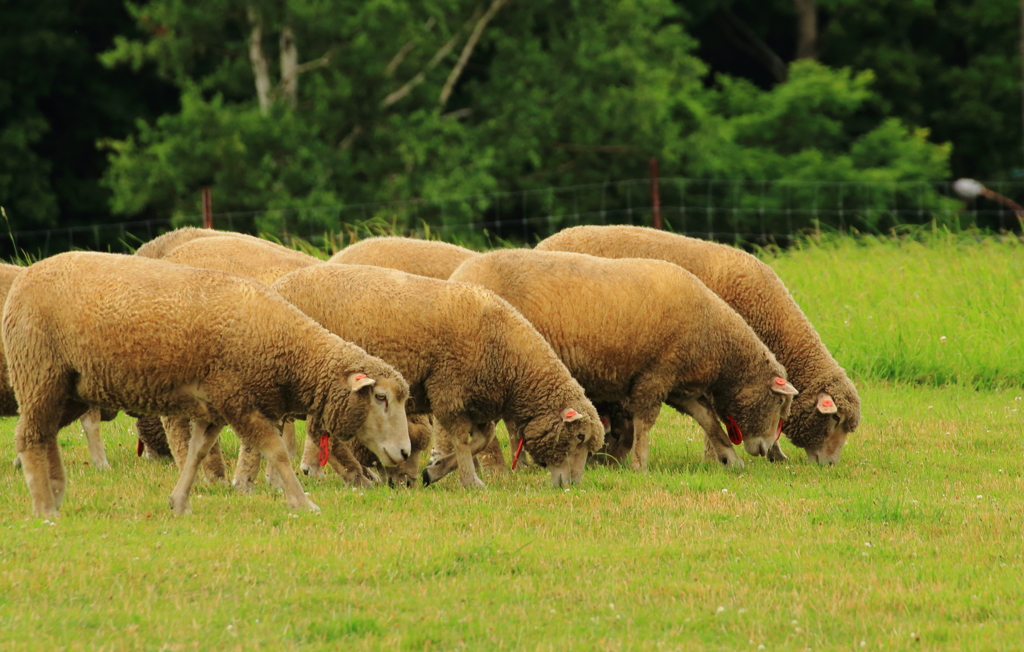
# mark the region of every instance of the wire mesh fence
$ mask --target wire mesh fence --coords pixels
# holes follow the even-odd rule
[[[1002,232],[1020,230],[1021,224],[1013,211],[982,198],[966,201],[955,196],[949,183],[867,183],[723,180],[663,178],[659,182],[661,214],[667,230],[720,242],[788,245],[794,238],[812,231],[886,233],[902,225],[934,223],[956,229],[975,227]],[[276,208],[259,211],[213,213],[214,228],[268,234],[286,243],[297,238],[333,250],[354,239],[382,233],[427,236],[473,245],[504,243],[531,244],[563,228],[583,224],[652,224],[651,179],[637,179],[575,186],[546,188],[452,198],[408,200],[328,206]],[[126,253],[172,227],[201,224],[200,214],[192,216],[98,225],[10,232],[9,242],[1,244],[5,257],[22,253],[36,259],[74,248]],[[990,182],[987,187],[1015,199],[1024,195],[1024,182]]]

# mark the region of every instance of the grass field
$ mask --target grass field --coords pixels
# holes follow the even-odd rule
[[[652,470],[647,477],[609,468],[588,469],[580,487],[554,491],[538,468],[491,478],[485,491],[464,493],[454,477],[426,489],[353,491],[333,477],[303,483],[324,513],[290,515],[280,495],[261,483],[250,497],[223,486],[196,485],[192,517],[172,518],[166,500],[177,476],[171,466],[137,459],[128,418],[104,425],[112,472],[93,471],[77,425],[61,433],[70,484],[61,518],[55,524],[33,518],[22,475],[6,462],[0,468],[0,649],[145,650],[229,649],[578,650],[1006,650],[1021,649],[1024,497],[1020,342],[1014,339],[1021,322],[1019,246],[930,241],[918,246],[832,242],[771,260],[860,387],[865,416],[837,467],[814,467],[792,446],[787,466],[751,459],[740,473],[701,463],[701,436],[693,421],[666,408],[653,433]],[[926,281],[909,293],[891,280],[901,261]],[[0,420],[0,461],[13,459],[13,419]],[[238,448],[230,434],[224,441],[229,456]],[[891,354],[908,362],[885,364]],[[1003,347],[995,358],[984,347]]]

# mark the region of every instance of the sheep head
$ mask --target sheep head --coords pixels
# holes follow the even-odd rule
[[[811,384],[803,389],[800,395],[794,399],[791,417],[787,420],[784,431],[793,444],[805,450],[810,460],[822,464],[835,464],[840,460],[842,451],[849,434],[855,431],[860,422],[860,401],[852,382],[843,374],[834,378]]]
[[[781,434],[785,419],[789,416],[794,396],[798,395],[798,391],[783,376],[773,376],[766,384],[763,380],[741,389],[731,400],[726,401],[714,400],[719,415],[726,424],[731,443],[738,445],[742,444],[748,453],[753,456],[766,455]]]
[[[408,385],[397,372],[388,373],[379,370],[367,372],[357,371],[350,372],[335,380],[328,391],[323,409],[319,415],[310,415],[307,425],[307,430],[315,436],[327,435],[347,439],[354,437],[375,455],[384,467],[393,467],[411,457],[411,446],[405,408],[409,393]]]
[[[536,463],[550,470],[553,487],[566,486],[580,482],[588,456],[600,450],[604,442],[604,428],[596,410],[590,402],[584,399],[557,411],[542,411],[527,421],[510,425],[524,441],[524,446]]]

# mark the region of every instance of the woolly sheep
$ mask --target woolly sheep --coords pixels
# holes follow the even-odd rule
[[[565,230],[539,243],[537,249],[591,254],[611,258],[655,258],[675,263],[693,273],[743,317],[789,372],[791,382],[801,393],[795,400],[783,430],[793,444],[805,450],[810,460],[825,464],[838,463],[848,435],[856,430],[860,421],[860,401],[856,388],[829,353],[815,330],[773,270],[753,256],[735,248],[643,227],[621,226],[581,226]],[[776,444],[771,452],[774,459],[786,459]]]
[[[97,408],[90,408],[81,418],[81,425],[86,436],[91,465],[98,470],[107,470],[111,468],[106,456],[100,432],[100,422],[113,420],[117,415],[116,411],[102,411]],[[9,417],[18,416],[18,406],[14,391],[9,382],[7,365],[3,350],[0,348],[0,416]],[[6,298],[14,281],[27,268],[20,266],[0,263],[0,306]],[[21,466],[20,457],[16,457],[14,463],[17,468]]]
[[[464,487],[484,486],[474,470],[473,458],[493,437],[493,421],[502,418],[525,438],[525,446],[535,460],[549,468],[554,486],[579,482],[588,453],[600,449],[604,435],[595,409],[540,334],[506,302],[483,288],[369,266],[327,265],[298,270],[278,280],[272,288],[327,329],[393,364],[410,384],[412,396],[407,410],[411,413],[432,413],[437,424],[450,435],[456,452],[424,469],[424,483],[434,483],[457,466]]]
[[[480,284],[509,301],[542,333],[594,402],[621,402],[633,418],[634,439],[632,467],[640,472],[647,469],[649,448],[648,434],[664,402],[693,416],[704,430],[723,464],[743,466],[707,403],[708,396],[721,419],[729,424],[730,438],[743,443],[751,455],[765,455],[777,437],[780,420],[786,416],[795,390],[785,379],[785,370],[742,319],[689,272],[667,262],[650,260],[612,260],[579,254],[520,250],[499,250],[468,259],[450,279]]]
[[[310,431],[327,437],[360,438],[389,466],[409,457],[410,447],[404,409],[409,387],[392,367],[328,332],[260,283],[221,272],[193,269],[135,256],[70,251],[36,263],[14,281],[3,314],[3,337],[13,386],[22,412],[14,436],[36,514],[55,517],[65,493],[66,478],[57,443],[57,431],[92,406],[193,419],[189,453],[169,503],[176,514],[190,513],[189,492],[200,463],[215,442],[220,427],[229,423],[243,442],[258,448],[282,476],[290,509],[319,509],[303,492],[293,472],[274,422],[288,414],[308,414]]]
[[[471,250],[444,242],[402,237],[375,237],[360,241],[342,250],[330,259],[330,263],[368,265],[398,270],[445,281],[460,264],[478,253]],[[492,472],[503,472],[506,467],[500,443],[495,437],[478,456],[482,467]],[[442,434],[435,441],[436,448],[432,453],[432,461],[443,457],[452,452],[450,439]]]
[[[332,257],[329,262],[334,263],[368,265],[399,270],[409,273],[438,279],[446,280],[463,261],[478,254],[470,250],[445,242],[399,237],[373,237],[358,242],[347,247]]]

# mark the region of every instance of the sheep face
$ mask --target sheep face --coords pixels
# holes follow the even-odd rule
[[[335,383],[329,393],[324,411],[317,420],[311,416],[308,422],[308,429],[314,433],[325,433],[345,439],[353,436],[376,456],[384,467],[393,467],[411,457],[411,446],[405,407],[409,394],[408,386],[401,377],[390,377],[381,374],[374,378],[364,373],[353,373]]]
[[[408,421],[408,428],[411,448],[409,457],[401,462],[394,466],[385,468],[385,473],[389,485],[393,487],[411,487],[418,483],[420,475],[420,465],[422,453],[430,449],[433,435],[433,425],[428,415],[412,415]]]
[[[512,426],[525,441],[524,446],[537,464],[550,470],[552,486],[559,487],[580,482],[589,455],[600,450],[604,442],[604,429],[597,412],[588,402],[577,407],[566,407],[560,413],[539,415],[524,423]]]
[[[810,460],[822,464],[834,464],[839,462],[848,435],[857,429],[860,418],[860,408],[859,399],[849,380],[843,377],[835,382],[820,384],[816,387],[804,389],[794,401],[791,418],[786,422],[785,433],[793,444],[805,450]]]
[[[731,403],[726,414],[721,415],[725,421],[732,442],[738,444],[741,436],[742,443],[748,454],[755,456],[767,455],[769,450],[780,436],[784,421],[790,415],[793,399],[798,391],[782,377],[773,377],[767,387],[757,386],[744,388]]]

